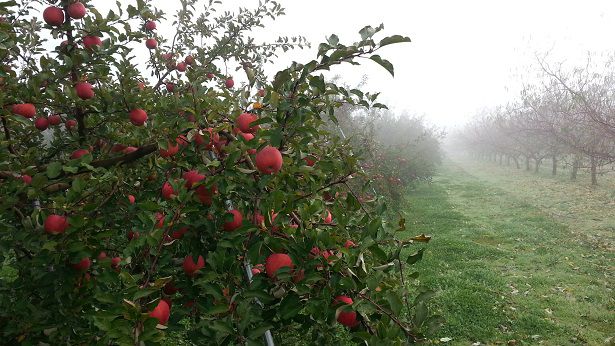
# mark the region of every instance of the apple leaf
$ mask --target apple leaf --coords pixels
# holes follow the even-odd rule
[[[393,77],[394,75],[394,68],[392,64],[388,60],[384,59],[378,55],[373,55],[369,58],[372,60],[376,62],[386,69]]]
[[[386,37],[380,41],[379,46],[382,47],[391,44],[406,42],[411,42],[411,38],[399,35],[394,35],[392,36]]]
[[[47,176],[51,179],[53,179],[59,176],[62,170],[62,164],[59,162],[53,162],[47,166],[46,172]]]

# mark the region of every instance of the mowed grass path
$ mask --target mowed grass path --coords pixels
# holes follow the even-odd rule
[[[464,170],[460,164],[447,160],[432,184],[422,184],[409,193],[409,204],[406,210],[411,235],[422,232],[434,235],[418,268],[421,273],[420,283],[438,292],[432,303],[433,310],[445,317],[446,323],[436,337],[452,337],[451,345],[470,345],[477,342],[482,344],[537,345],[604,345],[606,339],[615,336],[615,254],[608,248],[591,241],[585,242],[577,234],[573,236],[566,218],[559,218],[550,211],[532,202],[537,199],[518,190],[503,190],[500,183],[507,178],[507,172],[501,169],[501,180],[492,172],[489,179],[480,179]],[[615,212],[602,216],[607,225],[615,222]],[[539,179],[532,183],[541,185]],[[548,185],[548,177],[542,177]],[[582,200],[588,196],[578,196]]]

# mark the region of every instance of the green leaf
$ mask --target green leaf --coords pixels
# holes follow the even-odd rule
[[[387,60],[382,58],[378,55],[373,55],[369,58],[372,60],[376,62],[386,69],[393,77],[394,75],[394,68],[392,64]]]
[[[337,35],[333,34],[328,38],[327,37],[327,41],[331,46],[335,46],[339,43],[339,39]]]
[[[386,293],[386,298],[389,304],[391,309],[395,315],[399,315],[400,312],[403,306],[403,304],[402,300],[396,292],[390,291]]]
[[[394,35],[385,38],[380,41],[379,46],[382,47],[391,44],[406,42],[411,42],[411,38],[399,35]]]
[[[248,338],[253,339],[259,338],[260,337],[268,330],[272,329],[274,327],[273,326],[269,324],[266,324],[251,330],[248,334]]]
[[[359,33],[361,35],[361,39],[364,40],[365,40],[372,37],[377,31],[371,26],[366,26],[360,30]]]
[[[47,167],[46,172],[47,176],[51,179],[58,177],[62,171],[62,164],[59,162],[51,162]]]
[[[415,254],[411,255],[407,258],[406,263],[411,265],[421,260],[423,255],[424,249],[419,249]]]

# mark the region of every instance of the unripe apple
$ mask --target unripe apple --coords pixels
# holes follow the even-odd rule
[[[129,115],[131,123],[137,126],[142,126],[146,121],[148,117],[146,112],[142,109],[133,109],[130,113],[130,115]]]
[[[195,276],[196,272],[205,266],[205,262],[203,257],[199,255],[196,264],[194,261],[193,257],[190,255],[185,257],[183,264],[183,269],[187,276],[191,277]]]
[[[56,114],[54,114],[48,117],[49,124],[55,126],[60,124],[61,123],[61,119],[60,115]]]
[[[259,151],[256,155],[255,162],[256,160],[256,165],[259,171],[264,174],[273,174],[279,172],[282,166],[283,162],[282,156],[280,152],[277,148],[271,146],[267,146]]]
[[[225,86],[230,89],[231,88],[234,86],[234,80],[232,78],[228,78],[225,82]]]
[[[91,50],[97,47],[103,46],[102,45],[102,41],[100,37],[96,36],[84,36],[82,40],[83,44],[86,49]]]
[[[156,318],[161,325],[166,325],[168,321],[170,314],[170,308],[169,304],[165,301],[164,300],[160,300],[155,308],[149,313],[149,317]]]
[[[148,38],[145,43],[147,48],[151,50],[156,48],[158,44],[156,40],[153,38]]]
[[[357,315],[355,311],[340,311],[336,321],[343,325],[350,328],[356,326],[358,323],[356,319]],[[353,300],[346,296],[339,296],[335,298],[334,303],[336,305],[344,304],[347,305],[353,305]]]
[[[36,113],[36,109],[34,105],[29,103],[24,103],[22,104],[14,104],[11,109],[11,111],[15,114],[20,115],[26,118],[30,118],[34,117]]]
[[[250,125],[254,122],[258,120],[258,116],[254,114],[248,113],[243,113],[238,116],[236,120],[236,124],[240,131],[244,133],[253,133],[259,129],[259,125],[252,126]]]
[[[285,267],[293,268],[293,263],[291,258],[287,254],[281,253],[274,253],[269,256],[266,260],[265,267],[267,275],[272,279],[276,277],[276,273],[280,268]]]
[[[80,19],[84,17],[86,13],[86,9],[84,5],[80,2],[77,2],[70,4],[67,9],[67,12],[70,17],[74,19]]]
[[[165,181],[161,189],[161,194],[164,199],[168,200],[174,198],[176,195],[174,190],[170,183],[167,181],[166,183]]]
[[[95,95],[94,90],[93,92],[93,87],[90,83],[86,82],[81,82],[76,84],[75,89],[77,96],[83,100],[85,100],[92,99]]]
[[[68,219],[64,216],[52,214],[45,219],[44,224],[44,228],[47,233],[54,235],[60,234],[65,232],[65,231],[69,226]]]
[[[192,188],[193,185],[205,179],[206,176],[202,174],[195,170],[191,170],[186,172],[183,174],[183,179],[186,181],[185,186],[188,189]]]
[[[32,178],[30,175],[24,174],[25,175],[21,175],[21,179],[24,183],[24,184],[28,185],[31,184]]]
[[[49,125],[49,122],[47,118],[43,117],[38,117],[40,118],[35,119],[34,124],[36,128],[40,131],[43,131],[47,129]]]
[[[85,271],[89,269],[91,265],[91,261],[89,257],[84,257],[82,260],[76,263],[72,263],[71,266],[76,270],[81,271]]]
[[[194,57],[192,55],[188,55],[187,57],[186,55],[184,62],[189,65],[193,65],[195,61]]]
[[[127,197],[129,201],[130,204],[134,204],[136,199],[135,200],[135,196],[131,195],[127,195],[129,196]]]
[[[185,72],[187,67],[187,64],[185,62],[181,62],[176,65],[176,69],[180,72]]]
[[[70,156],[71,159],[78,159],[85,155],[90,153],[89,150],[85,149],[78,149],[74,151]]]
[[[70,119],[65,122],[65,125],[67,129],[71,129],[77,126],[77,121],[74,119]]]
[[[156,22],[150,20],[146,22],[145,27],[146,30],[152,31],[156,29]]]
[[[233,231],[240,227],[242,224],[243,218],[241,214],[238,210],[234,209],[229,211],[228,210],[227,214],[232,214],[233,218],[233,220],[229,222],[225,222],[223,227],[225,231]]]
[[[48,6],[43,12],[43,18],[45,22],[49,25],[54,26],[61,26],[64,22],[64,13],[62,9],[58,7],[54,6]]]

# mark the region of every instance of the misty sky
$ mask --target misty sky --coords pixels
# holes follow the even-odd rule
[[[432,123],[445,127],[462,123],[482,107],[502,104],[516,96],[522,78],[535,73],[527,67],[535,61],[534,54],[550,52],[550,61],[582,62],[588,51],[611,54],[615,49],[615,0],[516,0],[512,1],[474,0],[404,0],[396,1],[379,0],[312,0],[308,1],[280,0],[288,14],[270,25],[267,31],[257,35],[264,40],[274,39],[281,33],[291,36],[301,34],[313,43],[312,49],[294,52],[281,59],[274,70],[284,69],[291,60],[306,62],[315,57],[317,44],[333,33],[337,33],[343,43],[355,42],[359,37],[357,31],[364,26],[384,24],[386,34],[399,34],[412,37],[413,42],[385,48],[380,54],[395,65],[396,75],[394,79],[382,68],[370,62],[360,67],[338,68],[334,71],[341,74],[351,84],[358,82],[364,73],[368,75],[367,91],[382,91],[382,100],[396,111],[423,114]],[[258,0],[223,0],[224,8],[231,10],[240,6],[251,7],[258,4]],[[160,9],[167,11],[178,5],[173,1],[157,0],[153,3]],[[160,26],[160,32],[164,32],[165,26]]]

